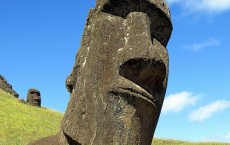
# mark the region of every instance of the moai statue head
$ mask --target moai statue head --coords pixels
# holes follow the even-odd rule
[[[90,11],[86,24],[81,45],[76,57],[76,62],[71,75],[67,78],[66,85],[68,89],[71,93],[71,97],[62,123],[62,130],[66,136],[72,140],[82,145],[86,144],[105,145],[111,144],[130,145],[150,145],[152,140],[161,110],[166,90],[168,77],[168,55],[166,47],[171,35],[172,27],[169,9],[164,0],[97,0],[95,8]]]
[[[26,102],[31,105],[34,106],[42,107],[41,106],[41,96],[40,91],[39,91],[35,89],[29,89],[27,95],[27,97]]]

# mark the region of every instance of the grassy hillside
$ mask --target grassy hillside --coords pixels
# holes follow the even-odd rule
[[[39,138],[55,134],[59,130],[60,122],[63,116],[62,114],[55,111],[49,109],[39,108],[19,103],[17,99],[10,95],[0,90],[0,145],[25,145],[30,142],[39,139]],[[158,139],[154,139],[153,145],[230,145],[230,144],[214,143],[195,143],[179,141],[172,140]]]
[[[203,143],[198,143],[188,142],[176,140],[172,140],[160,139],[154,139],[153,144],[151,145],[230,145],[230,143],[219,143],[215,142]]]
[[[55,134],[58,130],[60,125],[60,122],[63,116],[62,114],[52,110],[30,106],[25,104],[19,103],[17,99],[10,95],[0,90],[0,145],[24,145],[31,141],[35,140],[42,137],[51,135]]]

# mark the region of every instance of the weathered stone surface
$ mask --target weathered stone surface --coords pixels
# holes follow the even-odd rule
[[[29,89],[27,95],[26,103],[29,104],[33,106],[41,107],[41,95],[40,91],[39,91],[36,89]]]
[[[121,145],[150,145],[152,140],[161,110],[167,85],[168,73],[168,55],[166,47],[172,31],[172,26],[169,11],[165,1],[161,0],[97,0],[95,8],[90,11],[86,24],[81,46],[77,54],[75,64],[71,75],[67,77],[66,86],[71,93],[71,97],[62,123],[60,132],[54,137],[42,139],[33,145],[38,145],[51,144],[47,142],[56,141],[53,144],[72,145],[108,145],[112,144]]]
[[[12,87],[2,75],[0,75],[0,88],[5,91],[11,94],[17,98],[19,97],[19,95],[15,90],[14,91]]]

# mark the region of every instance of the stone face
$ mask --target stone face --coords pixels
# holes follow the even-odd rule
[[[63,119],[60,132],[55,136],[60,142],[55,144],[88,145],[108,145],[112,144],[127,145],[151,145],[152,140],[161,110],[167,85],[168,75],[168,55],[166,47],[172,31],[172,26],[169,11],[165,2],[161,0],[144,0],[140,1],[132,0],[97,0],[95,8],[90,11],[85,27],[81,47],[77,53],[76,60],[72,73],[67,77],[66,86],[71,94],[71,97]],[[52,137],[38,141],[35,145],[44,144],[53,140]]]
[[[0,89],[1,89],[11,94],[17,98],[19,97],[19,95],[15,90],[14,91],[12,87],[2,75],[0,75]]]
[[[41,107],[41,95],[40,91],[39,91],[36,89],[29,89],[27,95],[26,103],[29,104],[33,106]]]

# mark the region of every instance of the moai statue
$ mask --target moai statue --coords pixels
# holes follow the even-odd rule
[[[35,89],[29,89],[27,95],[26,103],[31,105],[34,106],[41,107],[41,96],[40,91],[39,91]]]
[[[95,9],[91,9],[86,23],[81,45],[76,57],[76,61],[71,75],[67,78],[66,85],[71,94],[70,100],[62,122],[60,132],[55,136],[44,138],[34,144],[36,145],[52,144],[63,145],[151,145],[152,140],[161,110],[167,85],[169,64],[168,66],[168,55],[166,47],[171,35],[172,27],[169,9],[165,1],[161,0],[97,0]]]

